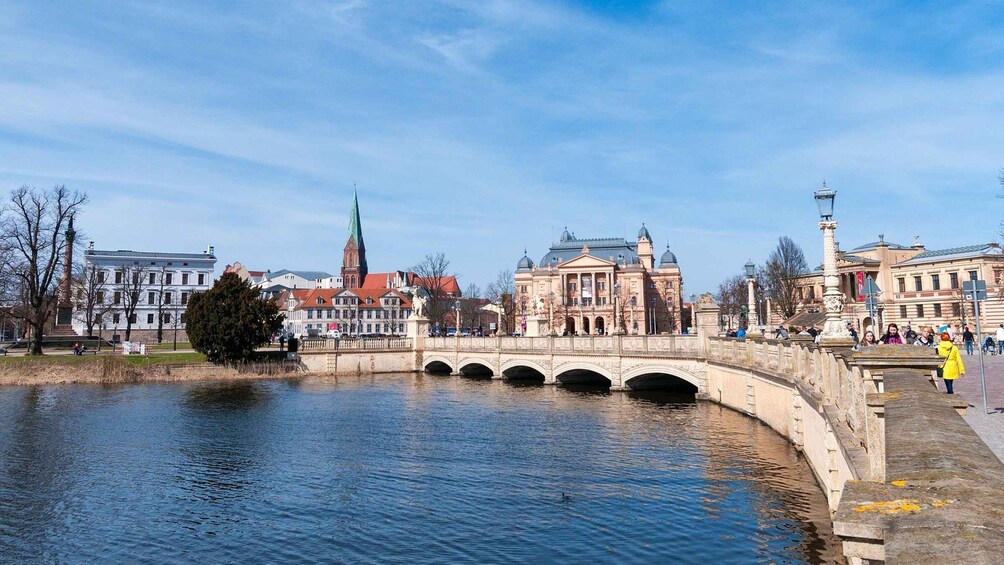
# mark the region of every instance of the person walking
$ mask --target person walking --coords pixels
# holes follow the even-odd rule
[[[968,326],[964,326],[963,339],[966,349],[968,355],[973,355],[974,345],[975,336],[970,330]]]
[[[848,322],[846,326],[851,336],[851,339],[855,342],[857,342],[859,338],[857,331],[854,328],[852,323]]]
[[[1004,340],[1004,324],[1000,324],[996,331],[997,351],[998,355],[1004,353],[1004,345],[1002,345],[1002,340]]]
[[[884,344],[902,344],[905,342],[900,335],[898,326],[894,323],[890,323],[887,327],[887,332],[878,340]]]
[[[954,394],[954,380],[965,375],[965,367],[962,361],[957,346],[952,342],[952,338],[948,332],[941,333],[941,341],[937,348],[938,354],[945,358],[941,371],[941,375],[945,382],[947,394]]]

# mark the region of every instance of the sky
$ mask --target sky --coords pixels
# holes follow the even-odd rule
[[[798,241],[813,267],[823,256],[813,193],[824,181],[836,191],[837,239],[845,250],[878,238],[909,245],[916,235],[930,249],[997,241],[1004,212],[998,177],[1004,162],[1004,12],[996,2],[593,2],[505,0],[379,1],[356,0],[101,2],[0,0],[0,193],[25,185],[46,188],[61,183],[90,197],[76,224],[98,248],[198,252],[213,244],[221,267],[237,260],[253,269],[339,270],[354,185],[358,191],[369,266],[375,272],[409,268],[429,253],[444,251],[462,282],[484,285],[524,254],[538,261],[565,226],[579,237],[635,237],[644,221],[660,254],[669,245],[681,264],[686,295],[712,290],[750,259],[761,263],[784,234]]]

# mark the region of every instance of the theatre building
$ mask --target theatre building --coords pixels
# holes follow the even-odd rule
[[[600,238],[578,239],[565,228],[558,242],[552,245],[539,263],[535,263],[526,255],[518,262],[515,274],[515,300],[517,329],[526,328],[528,319],[546,318],[547,332],[562,335],[597,335],[617,333],[638,334],[677,333],[681,332],[682,278],[676,256],[667,248],[656,263],[652,238],[643,224],[634,243],[622,238]]]

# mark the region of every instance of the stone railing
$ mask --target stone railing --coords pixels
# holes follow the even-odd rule
[[[424,343],[424,350],[451,351],[522,352],[531,353],[600,355],[645,356],[700,357],[699,342],[697,335],[661,335],[617,336],[526,337],[441,337],[425,338]]]
[[[299,348],[301,352],[355,351],[360,350],[406,350],[411,348],[411,339],[402,337],[389,337],[387,338],[343,339],[327,338],[305,338],[301,340]]]

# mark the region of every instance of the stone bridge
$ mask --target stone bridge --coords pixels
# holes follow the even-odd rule
[[[707,391],[706,367],[697,335],[654,335],[650,336],[589,336],[518,338],[511,337],[491,338],[425,338],[421,352],[420,365],[425,371],[509,379],[530,379],[549,384],[568,384],[591,383],[609,386],[613,390],[633,390],[657,388],[679,388],[696,394]]]

